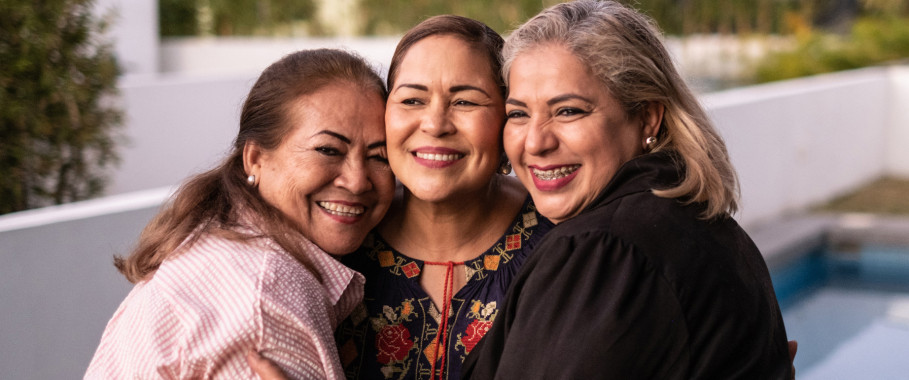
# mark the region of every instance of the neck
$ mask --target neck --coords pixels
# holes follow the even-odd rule
[[[441,262],[454,261],[465,261],[475,258],[495,243],[509,225],[522,204],[525,193],[518,183],[516,188],[513,180],[495,181],[481,191],[432,202],[419,199],[403,188],[398,207],[392,209],[400,210],[379,227],[383,237],[394,247],[405,255],[421,260]]]

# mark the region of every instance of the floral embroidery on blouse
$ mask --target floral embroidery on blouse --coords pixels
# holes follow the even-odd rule
[[[396,250],[376,234],[371,234],[358,252],[343,257],[343,262],[366,277],[364,301],[336,331],[336,339],[347,378],[376,379],[419,379],[438,378],[440,370],[444,379],[459,379],[462,362],[492,325],[508,286],[538,241],[554,226],[537,212],[529,196],[512,224],[494,245],[474,259],[464,262],[466,284],[452,296],[445,334],[440,335],[438,331],[443,324],[442,316],[418,281],[425,262],[411,258]],[[437,341],[442,336],[445,346],[436,356]]]

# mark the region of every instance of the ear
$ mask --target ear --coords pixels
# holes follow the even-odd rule
[[[655,137],[659,134],[664,112],[664,107],[661,103],[650,101],[645,107],[642,117],[643,134],[645,138],[651,136]]]
[[[244,146],[242,156],[243,160],[244,170],[247,175],[258,175],[262,164],[263,151],[260,146],[253,142],[247,141]]]

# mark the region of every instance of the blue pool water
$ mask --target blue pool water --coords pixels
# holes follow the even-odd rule
[[[802,256],[784,267],[772,270],[774,285],[782,310],[789,338],[800,341],[795,363],[799,380],[874,379],[909,379],[909,248],[893,246],[861,246],[817,249]]]

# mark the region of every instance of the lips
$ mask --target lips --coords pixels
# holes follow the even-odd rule
[[[551,181],[568,176],[575,172],[582,165],[577,164],[573,165],[569,165],[547,170],[543,170],[538,168],[532,167],[531,170],[534,176],[539,179],[545,181]]]
[[[416,157],[426,160],[437,161],[455,161],[465,156],[462,154],[437,154],[417,152],[415,154]]]
[[[412,151],[415,161],[419,164],[431,168],[442,168],[453,165],[465,157],[465,154],[456,150],[438,147],[422,147]]]
[[[348,205],[336,202],[325,201],[321,201],[316,203],[331,215],[347,218],[352,218],[357,217],[365,213],[366,207],[354,205]]]
[[[576,177],[581,165],[576,164],[571,165],[555,166],[550,166],[546,168],[542,168],[531,166],[529,167],[535,187],[541,191],[556,191],[567,185]]]

